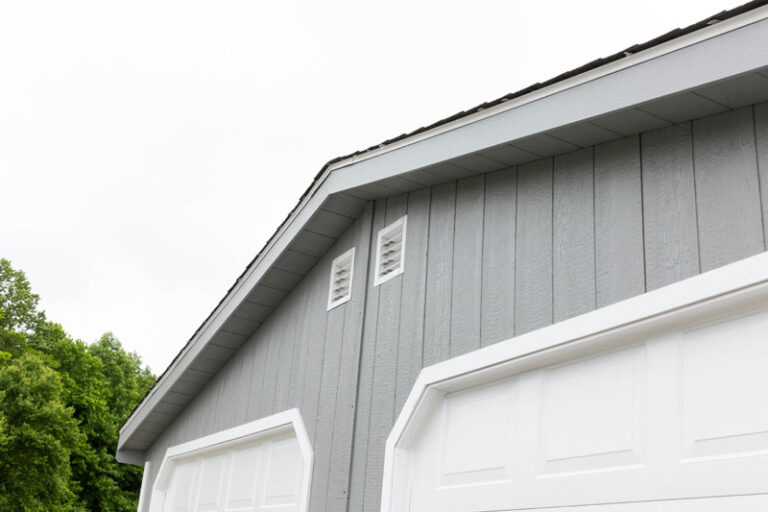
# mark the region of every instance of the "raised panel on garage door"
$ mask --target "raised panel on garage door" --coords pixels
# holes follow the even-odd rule
[[[409,496],[399,502],[412,512],[456,512],[548,509],[584,512],[633,511],[768,511],[768,312],[758,311],[651,335],[554,364],[532,368],[509,377],[465,389],[444,391],[429,400],[431,407],[407,446],[410,480],[401,488]]]

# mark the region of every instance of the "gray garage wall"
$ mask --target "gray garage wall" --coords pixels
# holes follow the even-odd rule
[[[375,203],[374,231],[408,213],[405,273],[375,288],[369,288],[361,357],[359,399],[356,417],[349,511],[379,511],[385,441],[420,368],[659,287],[764,251],[767,225],[762,212],[768,209],[768,106],[760,105],[623,139],[510,169],[454,181]]]
[[[768,207],[768,105],[760,105],[627,138],[513,168],[422,189],[373,203],[258,331],[163,434],[148,452],[154,477],[167,447],[293,407],[299,407],[314,444],[315,456],[311,501],[311,511],[373,511],[379,509],[385,440],[421,368],[452,357],[600,307],[764,251],[768,228],[763,213]],[[369,253],[376,231],[407,213],[408,217],[405,273],[377,287],[371,286]],[[357,247],[353,299],[328,313],[325,308],[330,260],[353,245]]]
[[[146,453],[152,463],[149,478],[153,482],[168,447],[295,407],[300,409],[315,453],[311,495],[311,510],[344,510],[347,499],[364,297],[366,285],[365,272],[359,272],[353,281],[352,300],[327,313],[326,309],[331,259],[356,246],[355,267],[364,269],[367,262],[372,208],[368,206],[356,221],[258,330],[166,430]]]

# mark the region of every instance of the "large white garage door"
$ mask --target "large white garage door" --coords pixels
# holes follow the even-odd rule
[[[172,476],[164,511],[171,512],[236,512],[257,512],[272,510],[289,512],[298,511],[303,471],[302,457],[295,436],[282,436],[281,438],[252,443],[237,447],[179,461]]]
[[[406,501],[412,512],[543,510],[583,512],[759,512],[768,510],[768,312],[757,312],[709,324],[632,340],[624,346],[533,369],[483,385],[445,394],[436,400],[409,449],[410,477],[399,491],[410,495]]]

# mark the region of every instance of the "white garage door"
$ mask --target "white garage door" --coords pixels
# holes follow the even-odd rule
[[[539,509],[580,512],[747,512],[768,510],[768,312],[757,312],[709,325],[663,333],[632,341],[625,346],[525,372],[489,384],[444,394],[435,403],[409,449],[410,476],[407,501],[411,511],[494,511]]]
[[[151,512],[260,512],[264,511],[287,512],[302,512],[306,510],[312,459],[312,450],[298,410],[294,409],[169,448],[154,485],[150,506]]]
[[[210,511],[225,512],[258,512],[268,510],[291,512],[299,510],[303,467],[302,458],[296,437],[284,435],[280,438],[251,443],[241,446],[179,461],[172,475],[164,510],[168,512],[206,512]]]

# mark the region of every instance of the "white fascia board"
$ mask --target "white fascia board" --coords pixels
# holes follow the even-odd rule
[[[604,65],[511,100],[465,116],[445,124],[382,147],[349,157],[330,166],[331,171],[358,163],[424,140],[462,127],[559,93],[657,58],[744,27],[768,18],[768,6],[764,6],[677,38],[624,58]]]
[[[415,170],[438,162],[577,122],[765,67],[768,63],[768,6],[764,6],[550,86],[397,142],[329,165],[318,179],[310,191],[228,295],[185,346],[154,388],[120,428],[120,446],[138,430],[143,419],[152,410],[232,313],[253,289],[323,203],[332,194]]]
[[[620,60],[617,64],[627,61],[620,70],[608,72],[602,67],[586,73],[578,85],[563,88],[561,84],[550,86],[557,91],[552,93],[548,88],[500,105],[498,113],[488,114],[484,111],[475,120],[471,116],[435,129],[439,135],[420,134],[378,150],[334,164],[334,172],[343,175],[345,187],[351,188],[419,169],[432,164],[569,125],[746,73],[768,66],[768,5],[751,13],[760,19],[726,32],[719,32],[694,44],[660,54],[649,48],[654,57],[640,60],[646,52]]]
[[[400,446],[412,442],[411,435],[423,414],[446,393],[507,377],[564,358],[577,357],[598,347],[607,348],[622,340],[641,338],[654,332],[697,322],[713,320],[720,316],[768,306],[768,253],[763,253],[644,294],[463,355],[423,369],[420,373],[386,441],[381,512],[392,512],[398,509],[396,498],[398,487],[395,471],[397,467],[407,463],[407,453],[401,453]]]

